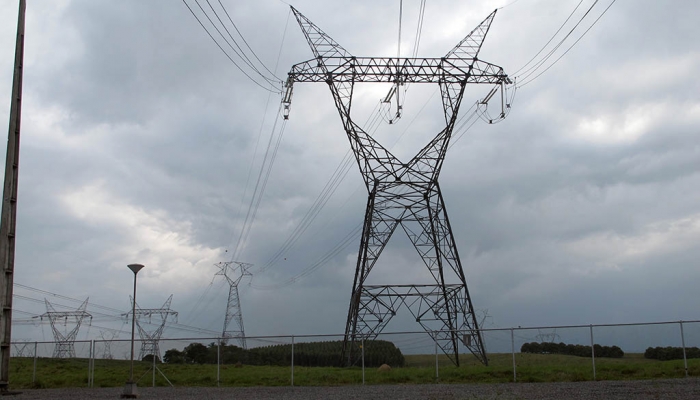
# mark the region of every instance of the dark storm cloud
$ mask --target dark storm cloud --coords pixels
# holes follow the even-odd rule
[[[143,305],[158,307],[171,292],[182,322],[219,331],[227,289],[217,280],[210,286],[217,262],[230,259],[243,225],[280,99],[254,86],[222,55],[181,2],[137,2],[75,1],[29,6],[17,260],[19,282],[121,308],[128,307],[126,288],[131,278],[124,264],[143,261]],[[499,124],[478,123],[449,150],[440,181],[476,309],[488,309],[497,326],[696,318],[692,305],[694,245],[700,237],[699,103],[694,75],[700,63],[695,43],[698,5],[687,0],[672,7],[654,2],[616,3],[597,25],[547,73],[518,91],[509,117]],[[254,334],[342,332],[356,260],[357,237],[311,275],[285,283],[314,265],[361,223],[367,197],[354,164],[346,179],[296,245],[241,288],[247,332]],[[239,254],[241,259],[264,267],[300,222],[350,147],[325,84],[296,84],[292,112],[250,234]],[[576,4],[545,1],[521,1],[500,10],[480,56],[513,74],[545,44]],[[356,56],[396,54],[398,4],[302,2],[295,6]],[[284,78],[291,65],[313,57],[286,5],[272,1],[227,5],[241,32],[270,69],[280,55],[277,77]],[[381,128],[376,138],[394,149],[401,159],[408,159],[443,127],[439,93],[422,109],[435,88],[410,87],[401,122]],[[446,53],[492,10],[506,2],[467,4],[429,1],[419,56],[437,57]],[[376,281],[428,279],[416,252],[398,232],[374,272]],[[14,21],[0,29],[0,91],[9,93]],[[363,122],[384,91],[358,84],[357,120]],[[418,5],[405,3],[402,54],[411,51]],[[480,96],[480,89],[470,90],[463,112]],[[15,12],[14,5],[2,3],[3,21]],[[417,328],[404,321],[388,327],[392,330]]]

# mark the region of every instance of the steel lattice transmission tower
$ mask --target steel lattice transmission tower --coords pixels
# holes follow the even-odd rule
[[[170,308],[173,295],[171,294],[161,308],[145,309],[139,307],[137,302],[135,309],[135,320],[141,341],[141,346],[138,360],[142,360],[146,355],[153,355],[162,360],[160,352],[159,343],[168,318],[172,316],[177,319],[178,313]],[[147,324],[154,325],[158,328],[154,330],[148,330],[142,326]],[[128,321],[131,314],[130,310],[127,314],[122,314]],[[130,302],[133,307],[133,297],[130,296]]]
[[[56,343],[53,354],[53,358],[75,358],[76,356],[74,343],[76,339],[79,329],[84,319],[88,317],[92,320],[92,315],[85,311],[88,303],[88,298],[74,311],[56,311],[52,304],[45,299],[45,303],[47,312],[39,317],[42,321],[44,317],[49,319],[53,334]],[[67,327],[69,323],[74,327],[70,330],[61,331],[56,324],[63,324]]]
[[[288,75],[284,99],[285,117],[289,115],[293,84],[297,82],[324,82],[328,84],[368,192],[366,211],[346,325],[343,353],[351,364],[357,360],[358,347],[356,341],[375,338],[402,306],[408,308],[417,321],[433,338],[446,355],[458,366],[460,340],[482,363],[487,364],[486,353],[445,206],[438,179],[467,84],[483,84],[496,85],[481,103],[486,104],[500,87],[503,101],[503,86],[512,83],[501,67],[478,59],[478,54],[496,13],[492,13],[456,46],[442,58],[386,58],[353,56],[298,11],[291,8],[314,54],[314,59],[294,65]],[[354,85],[363,82],[378,82],[391,83],[397,86],[409,83],[436,83],[440,88],[446,126],[410,161],[403,163],[352,120],[350,115]],[[428,284],[371,286],[364,284],[387,243],[399,226],[405,232],[433,277]],[[501,119],[506,116],[502,100]]]
[[[222,334],[222,343],[227,343],[229,338],[235,338],[243,349],[247,349],[238,286],[244,276],[253,276],[248,270],[253,264],[234,261],[229,262],[221,262],[215,265],[220,269],[216,274],[224,277],[229,285],[229,292]],[[231,321],[235,321],[236,329],[230,329]]]

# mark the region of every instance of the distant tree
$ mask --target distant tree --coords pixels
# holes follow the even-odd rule
[[[645,352],[644,357],[650,359],[654,359],[663,361],[679,359],[683,359],[683,348],[679,347],[672,347],[657,347],[653,348],[651,347],[647,348]],[[687,359],[696,358],[700,358],[700,350],[696,347],[687,347],[685,350]]]
[[[540,354],[559,354],[583,357],[591,357],[591,347],[589,346],[560,343],[543,342],[545,343],[532,342],[523,344],[520,351],[523,353]],[[619,346],[602,346],[595,343],[594,348],[596,357],[615,358],[622,358],[625,354]],[[645,357],[650,358],[647,354],[656,354],[654,349],[648,348]]]
[[[185,357],[185,362],[189,364],[204,364],[208,362],[209,357],[209,353],[208,348],[204,345],[200,343],[192,343],[187,346],[183,350]]]
[[[142,359],[142,361],[144,361],[152,363],[153,361],[153,354],[146,354]],[[160,358],[156,356],[156,363],[160,363],[161,362]]]
[[[222,364],[234,364],[238,362],[244,363],[248,363],[247,351],[240,347],[233,345],[221,345],[219,356]],[[215,346],[209,350],[213,352],[215,358],[216,356],[217,349]]]
[[[165,363],[172,364],[181,364],[185,363],[185,353],[176,349],[170,349],[165,352],[163,359]]]

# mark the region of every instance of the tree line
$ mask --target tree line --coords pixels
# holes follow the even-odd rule
[[[647,348],[643,356],[648,359],[654,359],[664,361],[670,360],[683,359],[683,347],[672,347],[651,347]],[[685,350],[687,359],[694,358],[700,358],[700,349],[697,347],[686,347]]]
[[[523,353],[542,354],[556,354],[569,355],[583,357],[591,357],[591,346],[560,343],[543,342],[543,343],[532,342],[523,344],[520,351]],[[602,346],[598,344],[594,344],[595,357],[618,358],[622,358],[625,354],[619,346]]]
[[[200,343],[191,343],[182,350],[172,349],[166,351],[163,357],[164,363],[177,364],[216,364],[218,359],[221,364],[271,365],[284,366],[291,365],[292,357],[292,344],[280,344],[246,349],[230,344],[222,345],[217,350],[217,343],[213,342],[208,345]],[[345,364],[340,358],[343,341],[327,341],[321,342],[294,343],[294,365],[303,366],[339,367]],[[405,361],[401,351],[391,342],[380,340],[364,341],[365,366],[376,367],[385,364],[395,367],[403,366]],[[361,344],[357,343],[359,353]]]

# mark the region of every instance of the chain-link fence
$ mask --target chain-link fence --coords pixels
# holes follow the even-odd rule
[[[324,384],[328,385],[400,383],[403,378],[382,372],[392,368],[411,370],[410,382],[482,382],[568,380],[573,381],[606,379],[649,378],[659,375],[641,375],[635,366],[652,359],[662,361],[675,360],[674,369],[662,373],[662,377],[700,375],[700,361],[689,371],[688,359],[700,358],[700,321],[671,321],[648,323],[481,329],[489,364],[487,368],[460,342],[458,354],[443,354],[429,332],[403,332],[383,333],[372,340],[357,339],[344,345],[343,335],[272,336],[237,338],[165,338],[153,344],[134,339],[132,363],[132,342],[128,340],[99,340],[66,342],[12,342],[12,362],[13,384],[22,387],[62,387],[76,382],[66,382],[63,374],[51,371],[71,371],[84,376],[80,387],[110,387],[122,385],[126,381],[125,368],[138,386],[235,386],[264,385],[275,386]],[[467,339],[463,332],[459,332],[460,341]],[[249,366],[261,366],[251,373]]]

